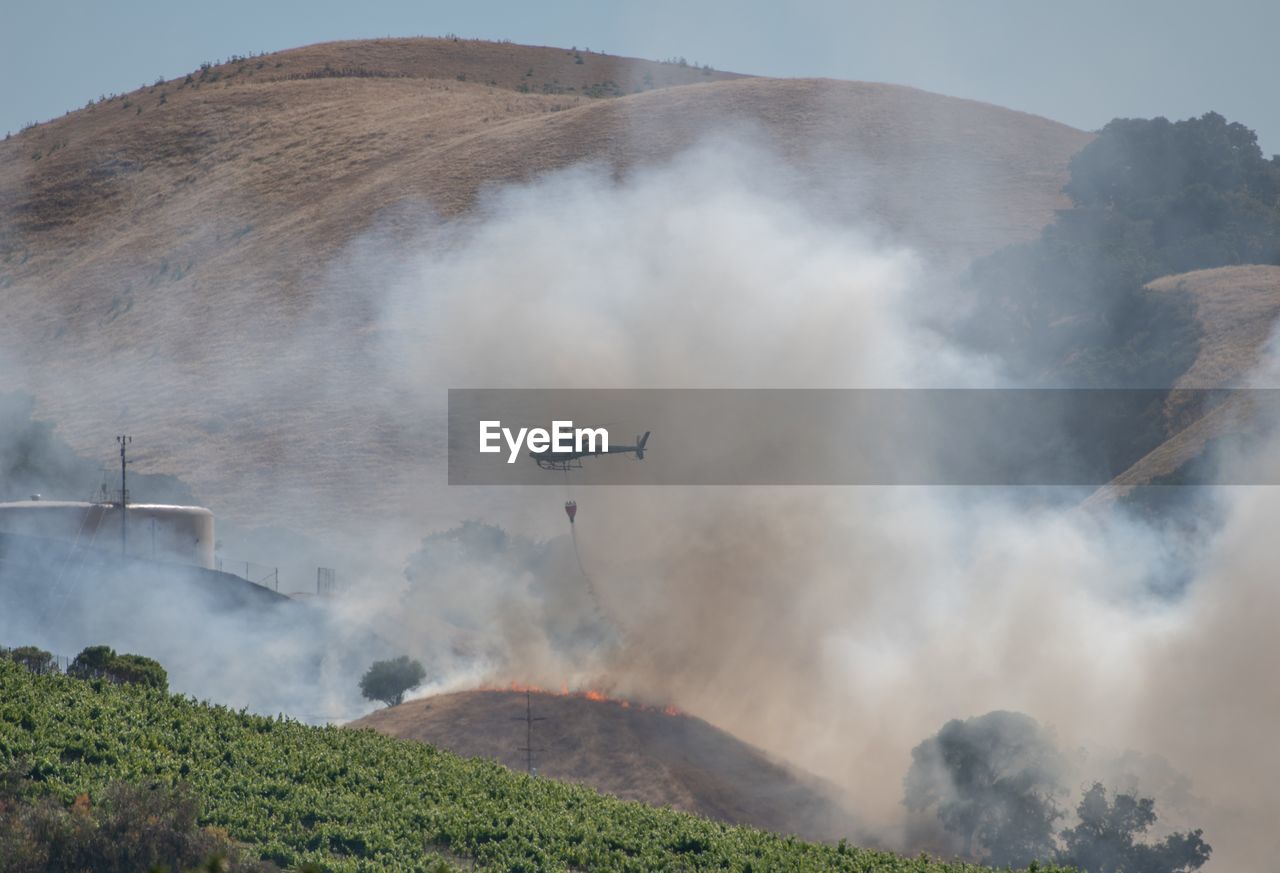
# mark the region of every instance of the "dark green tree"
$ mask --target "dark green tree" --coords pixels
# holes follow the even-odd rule
[[[359,685],[362,695],[367,699],[380,701],[392,706],[400,704],[406,692],[418,686],[425,677],[426,671],[420,663],[403,655],[395,659],[374,662],[362,678]]]
[[[963,853],[993,866],[1023,868],[1033,861],[1051,859],[1056,851],[1053,827],[1062,814],[1055,800],[1060,791],[1061,760],[1051,740],[1033,719],[1017,712],[998,711],[964,721],[954,720],[912,750],[913,762],[905,779],[905,805],[914,812],[934,809],[943,827],[961,839]]]
[[[124,654],[116,657],[109,666],[108,673],[118,681],[127,683],[140,684],[167,691],[167,672],[158,661],[140,655]]]
[[[84,679],[106,675],[110,666],[118,656],[112,647],[102,645],[95,645],[84,648],[69,665],[68,675]]]
[[[104,677],[116,682],[147,685],[162,690],[167,690],[167,673],[159,662],[143,656],[132,654],[117,654],[110,646],[99,645],[87,647],[79,653],[68,668],[68,675],[80,678]]]
[[[1153,799],[1118,793],[1109,803],[1103,786],[1096,782],[1085,794],[1077,808],[1079,824],[1062,832],[1062,849],[1059,862],[1089,873],[1189,873],[1200,868],[1210,857],[1212,847],[1203,840],[1203,832],[1198,829],[1189,833],[1175,833],[1158,843],[1142,843],[1137,840],[1157,820]]]
[[[33,672],[43,674],[57,672],[56,661],[51,653],[34,646],[21,646],[8,651],[8,658],[26,667]]]

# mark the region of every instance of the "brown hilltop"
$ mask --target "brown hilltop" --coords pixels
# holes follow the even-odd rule
[[[336,256],[371,227],[411,236],[427,208],[447,220],[467,217],[483,191],[590,160],[622,172],[664,160],[718,129],[746,130],[782,158],[804,186],[830,197],[834,215],[871,217],[932,257],[958,263],[1004,244],[1033,237],[1062,204],[1067,162],[1090,135],[1043,118],[903,87],[853,82],[745,78],[668,64],[498,43],[420,39],[330,43],[229,63],[83,108],[0,143],[0,363],[24,376],[13,385],[36,394],[38,414],[56,420],[73,447],[95,456],[122,423],[147,434],[149,470],[180,474],[218,511],[261,521],[287,512],[274,496],[329,486],[349,501],[389,466],[414,463],[415,439],[394,433],[352,457],[349,447],[366,441],[370,424],[340,380],[358,371],[370,321],[359,312],[380,293],[379,276],[359,271],[343,277],[341,308],[323,294]],[[347,330],[323,351],[326,386],[306,409],[245,398],[243,379],[311,371],[319,362],[280,348],[304,320],[341,319]],[[419,492],[388,493],[389,482],[372,502],[394,513]],[[617,81],[625,96],[583,97],[588,84]],[[517,91],[525,79],[564,88],[561,94]]]
[[[511,89],[523,93],[559,94],[606,97],[708,81],[742,78],[742,74],[720,71],[679,60],[656,61],[610,55],[584,49],[518,45],[510,42],[446,38],[393,38],[321,43],[222,64],[215,68],[227,74],[253,74],[260,80],[273,80],[346,76],[429,78],[449,79]]]
[[[833,839],[851,834],[852,824],[835,799],[835,790],[815,777],[782,764],[763,752],[692,716],[581,695],[532,693],[532,715],[545,720],[533,723],[538,775],[583,784],[620,798],[673,807],[712,818],[815,839]],[[379,710],[351,724],[393,736],[429,743],[468,757],[490,757],[517,771],[525,771],[526,701],[525,692],[486,690],[443,694]]]
[[[521,179],[587,158],[624,166],[664,159],[720,126],[754,129],[830,187],[847,175],[863,180],[872,209],[907,230],[932,221],[929,238],[969,254],[1034,236],[1065,201],[1061,193],[1068,159],[1091,135],[1039,117],[898,86],[825,80],[771,80],[612,56],[476,41],[422,39],[327,43],[225,64],[107,100],[31,129],[0,146],[0,185],[6,194],[5,229],[10,237],[71,227],[79,239],[98,222],[147,217],[146,211],[177,199],[248,214],[304,205],[324,189],[330,206],[342,206],[348,235],[388,202],[375,195],[420,196],[448,216],[467,210],[482,185]],[[622,99],[590,99],[596,81],[620,82]],[[542,84],[526,93],[515,91],[529,69]],[[208,201],[234,192],[236,203]],[[957,226],[962,205],[968,227]]]

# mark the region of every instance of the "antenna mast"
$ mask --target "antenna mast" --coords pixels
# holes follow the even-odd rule
[[[127,506],[128,502],[127,475],[126,469],[127,463],[126,453],[127,447],[132,441],[131,435],[118,435],[117,440],[119,445],[121,477],[121,531],[122,557],[127,557]]]
[[[535,775],[535,769],[533,765],[533,753],[544,751],[545,749],[532,747],[532,724],[536,721],[548,720],[544,717],[533,717],[531,711],[531,691],[526,688],[526,715],[513,717],[512,720],[526,722],[526,745],[516,750],[526,752],[527,769],[528,775]]]

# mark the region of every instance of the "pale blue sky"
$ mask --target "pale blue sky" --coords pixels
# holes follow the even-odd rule
[[[1217,3],[1144,0],[881,0],[877,2],[787,2],[780,0],[653,0],[626,2],[531,0],[504,2],[397,0],[280,2],[235,0],[92,2],[88,0],[0,0],[0,131],[17,131],[25,122],[49,119],[99,96],[186,73],[203,61],[342,38],[446,34],[581,48],[651,58],[682,56],[723,69],[774,76],[822,76],[902,83],[1033,112],[1091,130],[1118,115],[1185,117],[1212,109],[1256,129],[1266,153],[1280,152],[1280,1],[1226,0]]]

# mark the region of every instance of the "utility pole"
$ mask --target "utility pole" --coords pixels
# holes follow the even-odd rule
[[[128,498],[126,464],[127,466],[126,449],[132,440],[131,436],[121,435],[116,437],[120,448],[121,482],[121,523],[122,557],[127,557],[127,510]]]
[[[545,750],[541,748],[533,748],[532,743],[532,722],[546,720],[546,717],[533,717],[531,711],[531,691],[526,688],[526,714],[522,717],[513,717],[512,720],[526,722],[526,745],[516,750],[526,752],[527,760],[527,771],[529,775],[535,775],[535,769],[533,765],[533,753]]]

